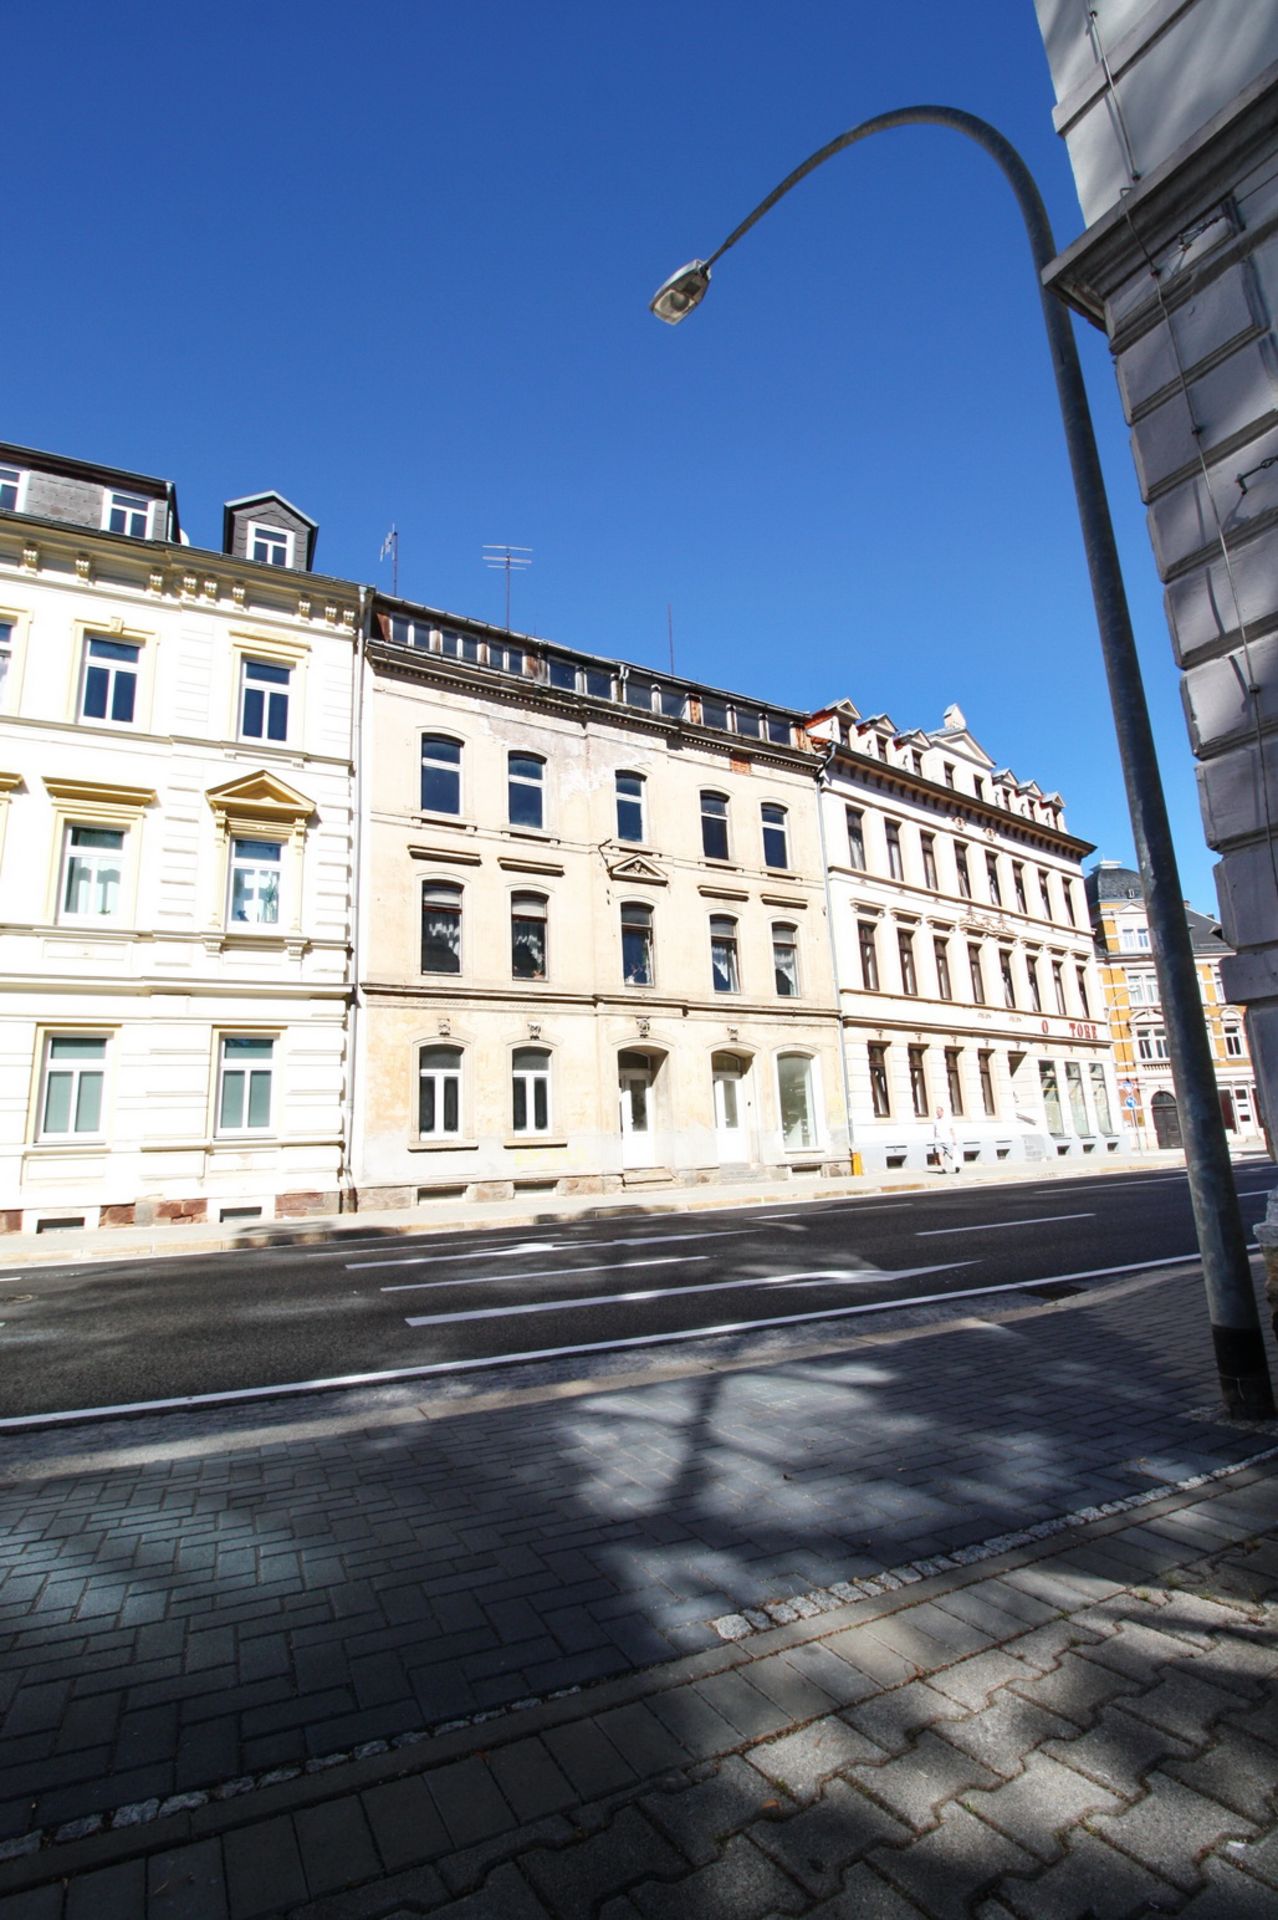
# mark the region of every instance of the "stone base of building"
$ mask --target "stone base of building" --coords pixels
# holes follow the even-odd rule
[[[428,1208],[433,1201],[507,1202],[540,1194],[557,1198],[589,1196],[607,1197],[666,1190],[676,1191],[698,1188],[750,1187],[788,1181],[801,1182],[846,1176],[851,1170],[849,1155],[815,1155],[809,1160],[763,1165],[741,1165],[682,1168],[659,1167],[630,1169],[620,1172],[529,1175],[522,1178],[443,1182],[419,1185],[367,1185],[345,1191],[342,1211],[363,1213]]]
[[[221,1223],[239,1218],[286,1219],[333,1214],[343,1211],[343,1194],[336,1189],[285,1192],[240,1205],[230,1198],[220,1198],[212,1207],[208,1197],[163,1198],[151,1197],[138,1200],[80,1204],[66,1202],[39,1207],[0,1209],[0,1233],[38,1232],[77,1227],[107,1229]]]

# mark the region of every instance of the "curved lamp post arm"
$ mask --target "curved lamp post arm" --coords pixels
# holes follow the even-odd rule
[[[1050,221],[1033,177],[1017,150],[990,123],[956,108],[922,105],[890,111],[864,121],[815,152],[775,188],[705,261],[694,261],[665,283],[651,304],[658,317],[677,323],[700,302],[709,286],[710,268],[798,184],[834,155],[877,133],[920,123],[948,127],[971,138],[997,161],[1016,196],[1029,239],[1068,449],[1150,931],[1185,1142],[1187,1169],[1222,1393],[1231,1414],[1264,1418],[1274,1405],[1244,1233],[1230,1163],[1166,805],[1087,396],[1070,317],[1041,279],[1056,252]]]

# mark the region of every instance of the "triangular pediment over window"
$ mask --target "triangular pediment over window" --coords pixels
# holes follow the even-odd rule
[[[295,827],[309,819],[315,811],[313,801],[295,790],[266,770],[258,770],[206,792],[206,799],[219,818]]]
[[[622,856],[608,865],[608,872],[611,879],[661,886],[668,884],[667,875],[651,860],[639,855]]]

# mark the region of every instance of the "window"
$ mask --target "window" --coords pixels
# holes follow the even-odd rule
[[[1121,949],[1125,951],[1149,951],[1150,945],[1148,926],[1126,926],[1122,928],[1120,938]]]
[[[1024,879],[1024,867],[1019,863],[1013,863],[1012,871],[1014,898],[1016,907],[1023,913],[1028,913],[1027,900]]]
[[[765,866],[775,869],[784,869],[789,867],[787,840],[786,808],[773,803],[764,803],[761,808],[763,848]]]
[[[271,1121],[272,1080],[274,1039],[254,1036],[226,1036],[221,1041],[217,1128],[218,1134],[269,1130]]]
[[[542,980],[547,975],[547,928],[548,910],[546,897],[535,893],[517,893],[512,896],[511,921],[511,952],[512,974],[515,979]]]
[[[114,918],[120,913],[124,838],[123,830],[71,825],[67,830],[64,872],[59,917],[63,920],[90,920]]]
[[[512,1062],[512,1130],[516,1134],[549,1132],[550,1056],[548,1050],[527,1047],[514,1050]]]
[[[149,503],[147,497],[114,490],[106,495],[104,526],[105,530],[137,538],[144,538],[148,535]]]
[[[1226,1055],[1231,1058],[1243,1058],[1245,1051],[1242,1030],[1236,1025],[1226,1025],[1224,1029],[1224,1042]]]
[[[547,655],[547,678],[551,686],[584,694],[594,698],[609,699],[613,698],[613,686],[611,674],[602,668],[589,667],[560,656]]]
[[[908,1049],[908,1063],[912,1105],[915,1116],[926,1117],[928,1113],[928,1095],[925,1064],[926,1048],[920,1045],[911,1045]]]
[[[1083,965],[1078,964],[1075,969],[1077,990],[1080,1004],[1085,1017],[1089,1019],[1093,1017],[1088,990],[1086,973]]]
[[[617,834],[619,840],[641,844],[645,838],[644,807],[644,779],[640,774],[629,772],[618,772],[615,777]]]
[[[1063,966],[1059,960],[1052,960],[1051,965],[1051,971],[1054,997],[1057,1011],[1064,1016],[1067,1012],[1064,988]]]
[[[1039,1061],[1040,1082],[1048,1131],[1056,1138],[1065,1135],[1057,1072],[1055,1062]]]
[[[0,620],[0,707],[3,706],[6,685],[11,665],[13,652],[13,627],[11,622]]]
[[[972,988],[972,997],[976,1004],[985,1005],[986,1001],[982,964],[981,949],[979,943],[969,941],[967,949]]]
[[[935,839],[932,833],[920,833],[920,842],[925,887],[939,892],[939,880],[935,849]]]
[[[943,762],[943,774],[945,785],[952,790],[955,786],[955,771],[953,763]]]
[[[7,465],[0,465],[0,510],[12,512],[18,510],[23,476],[21,469]]]
[[[863,988],[868,991],[877,991],[879,987],[879,974],[877,961],[876,928],[874,922],[860,921],[858,925],[858,936]]]
[[[992,852],[986,852],[986,862],[987,882],[990,901],[996,905],[1001,905],[1002,901],[999,872],[997,858]]]
[[[866,865],[862,811],[848,806],[846,812],[850,865],[859,870],[864,870]]]
[[[462,1052],[457,1047],[428,1045],[420,1047],[418,1055],[418,1135],[424,1139],[458,1136],[460,1129],[461,1070]]]
[[[937,977],[939,998],[949,1001],[953,999],[952,985],[948,959],[948,943],[944,938],[938,937],[934,939],[934,957]]]
[[[1167,1062],[1170,1058],[1165,1029],[1151,1026],[1140,1029],[1137,1035],[1137,1050],[1139,1059],[1146,1062]]]
[[[444,657],[460,659],[473,664],[481,663],[482,644],[478,637],[449,630],[439,632],[439,651]]]
[[[798,937],[797,928],[793,923],[773,923],[772,931],[773,962],[776,993],[783,997],[793,997],[799,995],[798,948]]]
[[[922,776],[923,770],[923,762],[921,753],[916,749],[911,749],[909,755],[909,765],[915,775]]]
[[[621,904],[621,925],[623,980],[628,986],[652,986],[654,982],[653,932],[653,909],[645,903],[629,901]]]
[[[1031,1007],[1036,1012],[1042,1012],[1042,999],[1039,981],[1038,965],[1039,959],[1037,954],[1027,953],[1026,958],[1027,974]]]
[[[713,991],[735,993],[739,991],[737,923],[731,916],[715,915],[710,920]]]
[[[106,1051],[106,1039],[75,1036],[50,1036],[46,1043],[39,1130],[41,1138],[59,1138],[76,1135],[97,1135],[101,1134]]]
[[[1091,1133],[1085,1102],[1082,1066],[1076,1062],[1068,1062],[1064,1065],[1073,1127],[1076,1134],[1083,1136]]]
[[[279,896],[282,849],[279,842],[238,838],[231,841],[229,923],[240,925],[276,926],[279,919]]]
[[[1000,949],[999,956],[1000,976],[1004,1005],[1009,1008],[1015,1008],[1017,1004],[1011,951],[1007,949]]]
[[[246,658],[243,663],[240,732],[242,738],[282,742],[287,739],[289,694],[291,667]]]
[[[867,1049],[871,1096],[873,1113],[877,1117],[890,1117],[891,1107],[886,1055],[887,1047],[882,1043],[869,1043]]]
[[[913,933],[906,929],[898,929],[898,947],[902,990],[905,995],[917,996],[918,991],[913,942]]]
[[[287,530],[254,522],[248,524],[246,549],[248,558],[253,561],[277,567],[288,567],[292,565],[293,534]]]
[[[134,721],[141,647],[137,645],[90,635],[86,641],[80,703],[80,718],[127,725]]]
[[[968,899],[972,898],[967,848],[963,842],[955,842],[955,858],[958,889],[960,896]]]
[[[768,714],[765,722],[767,739],[774,744],[790,745],[791,741],[791,722],[782,716]]]
[[[454,883],[427,880],[422,885],[421,968],[422,973],[458,974],[461,970],[462,888]]]
[[[783,1140],[786,1149],[809,1149],[817,1144],[817,1134],[813,1094],[811,1061],[804,1055],[784,1054],[778,1057],[777,1068],[779,1102]]]
[[[984,1111],[987,1116],[994,1116],[997,1112],[992,1073],[993,1056],[991,1050],[978,1050],[978,1069],[980,1086]]]
[[[946,1048],[944,1056],[948,1097],[952,1115],[960,1118],[964,1112],[964,1107],[961,1071],[960,1048]]]
[[[904,868],[901,843],[900,827],[896,822],[888,821],[885,825],[885,837],[888,859],[889,876],[899,881],[904,879]]]
[[[544,822],[544,778],[545,762],[540,756],[511,752],[508,757],[508,818],[510,826],[535,829],[542,829]]]
[[[728,817],[728,802],[725,796],[709,791],[703,791],[700,796],[701,828],[704,857],[725,861],[729,858]]]
[[[1099,1063],[1092,1063],[1089,1068],[1092,1085],[1093,1103],[1099,1129],[1102,1134],[1110,1135],[1114,1133],[1108,1088],[1106,1082],[1104,1067]]]
[[[727,703],[717,698],[702,695],[701,702],[701,711],[702,725],[724,731],[729,730],[729,720]]]
[[[1129,998],[1132,1005],[1153,1006],[1160,1004],[1157,979],[1153,973],[1133,973],[1128,974]]]
[[[1077,927],[1081,925],[1078,913],[1074,887],[1069,881],[1062,880],[1061,886],[1067,917],[1071,924]]]
[[[421,811],[429,813],[460,815],[460,782],[462,749],[459,741],[441,736],[423,736],[421,751]]]
[[[521,648],[504,643],[497,643],[489,641],[486,647],[486,664],[492,669],[515,675],[522,675],[525,670],[525,655]]]
[[[1049,919],[1054,918],[1049,875],[1046,870],[1039,870],[1039,880],[1044,916]]]

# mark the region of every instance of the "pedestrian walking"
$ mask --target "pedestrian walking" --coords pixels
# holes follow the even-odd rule
[[[956,1132],[951,1120],[947,1119],[943,1108],[938,1107],[935,1112],[932,1134],[934,1156],[942,1173],[959,1173],[961,1164],[959,1158]]]

